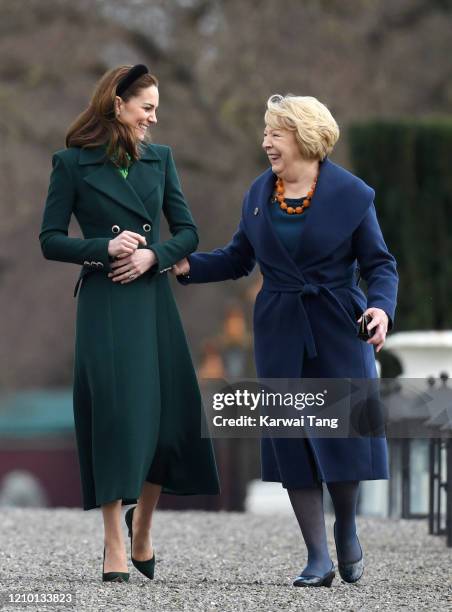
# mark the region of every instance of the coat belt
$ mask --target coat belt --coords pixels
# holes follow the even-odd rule
[[[356,286],[356,282],[353,277],[325,283],[313,284],[315,283],[287,283],[264,277],[262,290],[277,293],[283,293],[293,294],[293,301],[292,306],[296,310],[297,320],[300,325],[300,332],[302,337],[303,343],[309,358],[313,358],[317,356],[317,349],[308,314],[305,308],[302,298],[306,296],[316,296],[322,293],[328,297],[336,306],[338,301],[331,290],[341,288],[352,287]],[[291,327],[293,324],[293,319],[289,318]]]
[[[76,297],[84,277],[90,274],[95,273],[108,274],[109,271],[98,269],[83,268],[80,273],[79,277],[74,288],[74,292],[73,296]],[[171,269],[170,266],[169,268],[165,268],[160,271],[160,274],[164,273]],[[153,276],[148,276],[148,279],[151,280]]]

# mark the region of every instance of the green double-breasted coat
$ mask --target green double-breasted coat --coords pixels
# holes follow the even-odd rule
[[[130,167],[127,180],[105,155],[105,147],[85,148],[73,147],[55,152],[52,161],[53,168],[39,238],[45,258],[76,264],[82,267],[79,277],[74,370],[74,417],[81,476],[84,509],[88,510],[118,499],[124,504],[135,503],[145,480],[163,485],[163,492],[178,494],[215,494],[219,492],[217,472],[210,439],[201,438],[202,404],[194,368],[168,278],[167,272],[173,264],[196,249],[198,240],[196,227],[182,192],[170,148],[162,145],[146,145],[144,155]],[[114,283],[108,276],[112,259],[108,253],[108,242],[125,229],[145,235],[147,244],[138,248],[152,248],[159,263],[128,284]],[[159,242],[159,225],[162,211],[167,219],[172,237],[164,242]],[[76,217],[85,238],[68,237],[68,227],[72,213]]]

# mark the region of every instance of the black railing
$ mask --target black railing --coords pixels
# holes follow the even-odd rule
[[[438,381],[432,377],[428,378],[425,392],[417,390],[413,392],[414,385],[407,384],[408,392],[404,389],[403,381],[392,381],[390,388],[383,391],[388,416],[387,431],[390,446],[391,474],[388,515],[400,514],[403,519],[427,518],[429,533],[433,535],[446,535],[447,547],[452,545],[452,390],[449,386],[449,377],[447,373],[442,373]],[[412,511],[412,497],[411,482],[416,476],[412,463],[412,447],[414,440],[428,439],[429,486],[428,491],[428,511],[424,513]]]

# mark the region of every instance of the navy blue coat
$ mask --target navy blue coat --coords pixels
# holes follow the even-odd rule
[[[398,283],[395,259],[388,251],[379,226],[374,205],[374,190],[353,174],[326,158],[321,164],[317,185],[300,237],[298,248],[292,258],[281,242],[271,222],[269,207],[276,177],[269,168],[254,181],[244,199],[239,227],[228,246],[206,253],[197,253],[189,255],[190,273],[188,277],[177,277],[182,284],[212,282],[234,279],[250,274],[257,261],[263,276],[263,286],[256,298],[253,321],[256,370],[259,378],[377,378],[374,347],[357,338],[357,320],[367,306],[382,308],[389,316],[389,330],[393,326]],[[328,481],[383,479],[389,478],[386,437],[367,437],[357,438],[264,438],[261,442],[262,480],[278,481],[288,488],[311,486],[320,480]],[[357,265],[367,285],[367,298],[357,283]]]

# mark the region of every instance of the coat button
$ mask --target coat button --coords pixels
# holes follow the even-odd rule
[[[150,232],[151,228],[151,225],[148,223],[144,223],[142,227],[145,232]]]
[[[120,232],[120,227],[117,225],[113,225],[111,229],[113,233],[117,234],[118,233]]]

